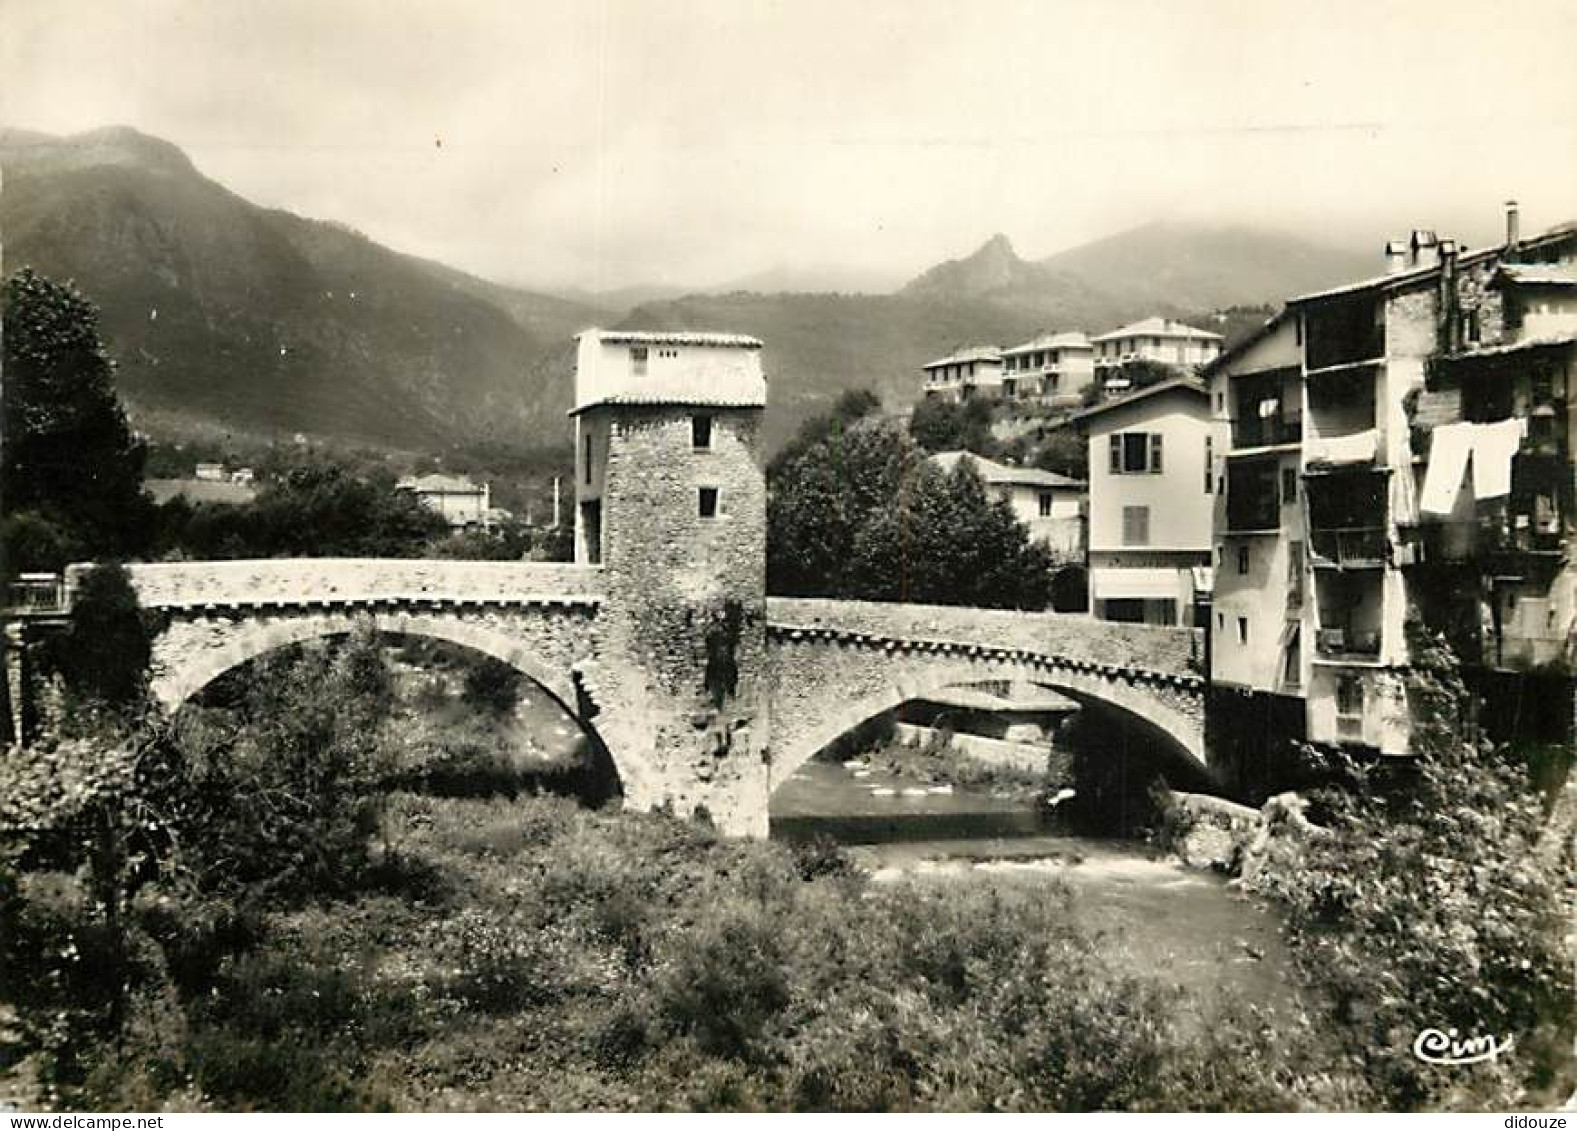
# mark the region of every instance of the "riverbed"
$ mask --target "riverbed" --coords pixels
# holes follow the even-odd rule
[[[1216,874],[1187,868],[1142,842],[1061,835],[1047,831],[1037,807],[1022,798],[953,786],[949,790],[853,765],[813,761],[800,768],[772,796],[773,837],[794,839],[820,834],[841,841],[851,856],[883,884],[990,885],[1007,899],[1038,898],[1059,882],[1069,887],[1075,921],[1101,938],[1105,952],[1123,968],[1213,997],[1226,991],[1282,1011],[1297,1007],[1292,962],[1273,913]]]

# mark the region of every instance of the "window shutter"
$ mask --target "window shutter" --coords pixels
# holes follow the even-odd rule
[[[1109,436],[1109,471],[1113,474],[1120,474],[1122,470],[1122,434],[1114,433]]]
[[[1150,435],[1150,472],[1158,474],[1162,472],[1162,444],[1163,436],[1159,432]]]

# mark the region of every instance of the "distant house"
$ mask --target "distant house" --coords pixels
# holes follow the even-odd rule
[[[256,496],[256,491],[250,483],[234,482],[227,479],[202,479],[194,478],[152,478],[145,480],[144,487],[156,503],[164,504],[177,497],[183,497],[190,503],[208,503],[232,505],[243,505],[252,501]]]
[[[397,482],[396,489],[411,492],[425,505],[442,515],[452,528],[475,527],[490,529],[493,523],[489,484],[485,483],[479,485],[464,476],[429,474],[421,476],[407,476]]]
[[[1051,334],[1044,334],[1024,343],[1001,350],[1002,367],[1003,400],[1036,402],[1058,407],[1079,407],[1084,391],[1094,379],[1094,346],[1082,332],[1073,331]]]
[[[1191,624],[1198,592],[1209,588],[1214,490],[1209,402],[1205,389],[1193,380],[1180,378],[1153,385],[1075,416],[1073,421],[1088,439],[1089,515],[1088,551],[1092,612],[1101,619],[1165,625]]]
[[[253,469],[249,467],[240,467],[230,472],[228,477],[230,482],[238,484],[252,484],[255,480],[255,473]]]
[[[1003,359],[996,346],[979,346],[959,351],[923,365],[923,392],[926,397],[942,399],[956,403],[979,398],[995,400],[1003,397]]]
[[[228,478],[224,464],[215,462],[201,462],[196,464],[194,476],[198,480],[209,482],[226,482]]]
[[[1186,373],[1191,373],[1221,356],[1224,338],[1220,335],[1155,315],[1093,338],[1095,372],[1109,390],[1121,392],[1126,386],[1119,372],[1124,364],[1142,360],[1174,366]]]
[[[931,455],[930,461],[945,472],[951,473],[961,461],[968,460],[994,497],[1008,501],[1019,521],[1028,528],[1031,540],[1047,546],[1058,560],[1064,562],[1081,561],[1085,555],[1086,491],[1084,482],[1039,469],[1005,465],[967,451],[950,451]]]

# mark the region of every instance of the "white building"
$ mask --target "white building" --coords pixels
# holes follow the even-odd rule
[[[1005,465],[967,451],[950,451],[932,455],[929,460],[946,473],[951,473],[961,461],[969,461],[992,495],[1009,503],[1016,518],[1028,528],[1031,541],[1046,545],[1060,562],[1082,561],[1085,552],[1086,486],[1083,482],[1045,470]]]
[[[1003,400],[1038,402],[1056,407],[1079,407],[1084,391],[1094,379],[1094,346],[1081,331],[1039,335],[1030,341],[1002,350],[1003,374]]]
[[[1166,625],[1193,623],[1197,595],[1209,588],[1213,482],[1209,405],[1203,386],[1182,378],[1153,385],[1075,416],[1073,420],[1088,440],[1089,482],[1088,554],[1092,612],[1101,619]]]
[[[977,398],[998,399],[1004,395],[1002,354],[996,346],[982,346],[965,349],[923,365],[923,392],[925,396],[945,399],[956,403]]]
[[[397,482],[396,489],[411,492],[425,505],[442,515],[451,527],[461,528],[472,526],[489,529],[493,523],[489,484],[485,483],[479,485],[464,476],[431,474],[405,477]]]
[[[1170,365],[1190,373],[1216,359],[1222,353],[1223,339],[1221,335],[1158,316],[1153,316],[1090,339],[1093,346],[1096,375],[1104,381],[1109,389],[1121,390],[1126,387],[1117,371],[1126,363],[1142,360]]]

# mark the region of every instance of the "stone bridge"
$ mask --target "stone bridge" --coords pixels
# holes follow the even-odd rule
[[[713,778],[707,767],[677,767],[639,753],[600,712],[599,689],[621,662],[604,643],[605,578],[599,566],[500,562],[335,559],[299,559],[147,564],[128,567],[143,606],[162,615],[153,656],[154,692],[172,710],[225,672],[285,645],[369,627],[380,632],[436,638],[474,649],[511,665],[549,692],[612,757],[629,806],[650,807],[668,803],[683,812],[703,803],[731,833],[765,834],[769,793],[807,759],[859,724],[914,698],[957,685],[1006,680],[1044,685],[1150,732],[1195,770],[1206,771],[1199,634],[1194,630],[1118,624],[1072,615],[791,598],[766,599],[765,652],[756,678],[767,726],[764,775]],[[719,805],[718,789],[735,793]]]

